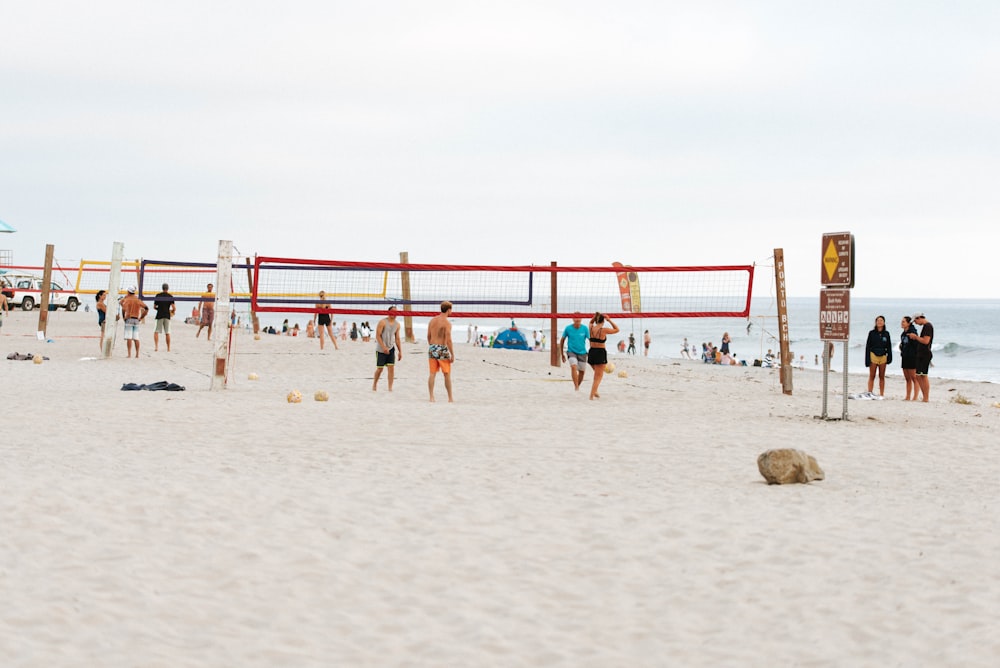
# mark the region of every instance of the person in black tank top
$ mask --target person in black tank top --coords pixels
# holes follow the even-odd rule
[[[607,362],[606,338],[608,334],[614,334],[621,331],[609,318],[597,311],[589,323],[590,349],[588,353],[588,362],[594,370],[594,376],[590,395],[590,399],[600,398],[598,391],[605,369]]]

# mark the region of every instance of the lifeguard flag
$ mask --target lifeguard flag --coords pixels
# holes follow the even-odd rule
[[[619,262],[613,262],[611,265],[617,269],[616,277],[621,299],[623,312],[641,313],[641,306],[639,282],[637,273],[633,271],[628,267]]]

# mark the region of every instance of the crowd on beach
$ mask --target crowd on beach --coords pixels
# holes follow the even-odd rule
[[[893,337],[887,330],[884,316],[878,315],[866,340],[864,361],[869,373],[865,398],[884,398],[886,367],[893,362],[893,349],[897,348],[905,382],[905,401],[929,401],[930,385],[928,374],[931,365],[934,328],[921,311],[912,316],[902,315],[898,346],[893,346]],[[388,368],[388,390],[392,390],[393,378],[392,367],[402,355],[394,305],[373,329],[368,321],[336,324],[324,292],[320,291],[315,313],[305,327],[305,338],[319,338],[320,348],[324,349],[326,334],[336,350],[338,335],[341,341],[371,342],[374,333],[377,356],[373,390],[377,390],[378,380],[383,370]],[[606,314],[596,312],[584,328],[581,314],[577,313],[563,331],[559,344],[561,359],[569,364],[575,391],[581,387],[588,365],[593,372],[590,399],[600,399],[599,388],[608,367],[607,337],[621,331]],[[441,303],[441,314],[431,319],[427,333],[430,365],[429,392],[432,401],[435,374],[442,371],[450,402],[452,400],[451,367],[455,354],[451,333],[451,303]],[[128,359],[140,356],[140,328],[151,309],[138,298],[136,286],[129,286],[114,317],[123,320]],[[153,301],[156,322],[153,335],[154,352],[159,351],[160,335],[164,337],[167,352],[171,349],[171,320],[176,312],[176,303],[165,282]],[[748,366],[730,347],[733,338],[724,331],[718,348],[711,342],[701,343],[700,360],[705,363],[732,366]],[[214,317],[215,296],[212,283],[208,285],[185,322],[198,325],[195,338],[207,327],[207,339],[211,340]],[[107,292],[101,289],[95,297],[100,335],[99,346],[103,352],[107,310]],[[477,326],[468,325],[466,342],[476,346],[492,346],[496,335],[480,334]],[[272,326],[264,327],[264,333],[297,337],[302,331],[298,323],[291,325],[286,317],[279,330]],[[635,333],[629,333],[627,348],[623,337],[618,343],[618,352],[636,354]],[[769,349],[762,359],[755,360],[753,366],[778,367],[780,362]],[[685,338],[681,345],[681,358],[694,359],[698,348]],[[545,350],[545,333],[534,330],[532,336],[535,350]],[[0,328],[9,309],[6,298],[0,293]],[[644,355],[648,355],[652,340],[647,329],[643,336]],[[827,364],[832,357],[833,343],[827,340],[824,347]],[[233,311],[231,326],[240,326],[239,317]],[[878,383],[878,395],[874,395],[876,378]]]

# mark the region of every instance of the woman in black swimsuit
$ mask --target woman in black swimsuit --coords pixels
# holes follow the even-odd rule
[[[590,395],[590,399],[600,398],[598,389],[604,374],[605,367],[607,363],[606,338],[607,334],[617,334],[620,330],[609,318],[597,311],[589,324],[590,348],[588,355],[588,362],[594,370],[594,376]],[[605,321],[609,326],[605,329]]]
[[[321,350],[324,349],[324,338],[323,334],[325,330],[329,336],[334,348],[339,350],[336,338],[332,329],[332,318],[330,313],[317,312],[317,331]],[[324,309],[328,310],[331,306],[322,301],[314,305],[317,311]],[[325,292],[320,290],[319,295],[320,300],[325,300]]]

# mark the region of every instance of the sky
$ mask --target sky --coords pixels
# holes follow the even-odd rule
[[[240,254],[365,261],[397,261],[404,250],[412,262],[508,265],[528,264],[670,266],[757,264],[755,295],[774,291],[773,250],[784,250],[788,296],[819,295],[823,233],[850,232],[855,236],[855,297],[996,298],[996,224],[1000,215],[1000,8],[996,1],[686,2],[511,1],[507,2],[177,1],[167,3],[0,0],[0,218],[18,231],[0,238],[16,264],[41,264],[48,243],[61,263],[109,259],[114,241],[123,242],[127,259],[213,261],[221,239],[231,240]]]

